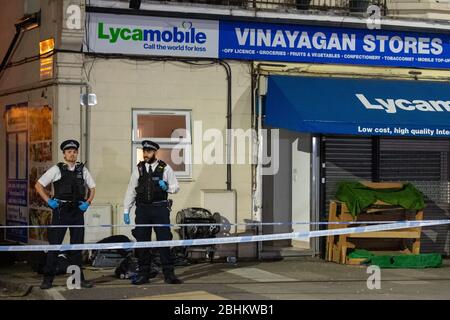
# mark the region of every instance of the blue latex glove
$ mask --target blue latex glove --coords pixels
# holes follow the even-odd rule
[[[55,199],[49,199],[47,202],[48,206],[53,209],[55,209],[59,207],[59,201]]]
[[[129,213],[124,213],[124,223],[128,225],[130,224],[130,218]]]
[[[160,188],[164,191],[167,191],[168,187],[167,181],[166,183],[164,180],[159,180],[159,184]]]
[[[89,208],[89,203],[87,202],[79,201],[80,205],[79,204],[79,209],[84,212],[88,210],[87,209]]]

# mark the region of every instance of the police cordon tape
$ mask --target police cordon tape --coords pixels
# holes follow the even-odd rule
[[[63,251],[86,250],[130,249],[143,248],[175,247],[180,246],[210,245],[236,243],[257,242],[264,241],[285,240],[301,238],[309,238],[325,236],[382,231],[404,229],[408,228],[432,226],[446,224],[450,224],[450,220],[430,220],[426,221],[408,221],[386,224],[345,228],[322,230],[303,232],[283,233],[267,235],[227,237],[198,239],[139,242],[111,243],[72,244],[50,245],[34,245],[12,246],[0,246],[0,252],[11,251]]]
[[[0,226],[0,229],[17,229],[62,228],[96,228],[115,227],[119,228],[136,227],[196,227],[203,226],[201,227],[216,226],[269,226],[292,225],[342,225],[365,224],[383,224],[404,222],[406,221],[395,221],[392,220],[388,221],[344,221],[340,222],[336,221],[332,222],[262,222],[240,223],[196,223],[174,224],[111,224],[89,225],[22,225],[24,226],[16,225]],[[431,220],[421,220],[424,221],[433,221]]]

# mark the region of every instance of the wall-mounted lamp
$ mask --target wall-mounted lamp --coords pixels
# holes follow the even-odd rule
[[[87,106],[92,107],[96,105],[97,103],[97,98],[96,94],[81,94],[80,99],[80,104],[85,107]]]
[[[16,30],[18,31],[23,30],[28,31],[36,28],[40,26],[40,12],[37,12],[32,14],[26,15],[20,20],[15,24]]]

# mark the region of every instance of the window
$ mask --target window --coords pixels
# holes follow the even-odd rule
[[[39,42],[40,48],[40,55],[42,56],[40,60],[40,80],[51,79],[53,76],[53,56],[49,54],[54,50],[55,44],[54,39],[52,38]]]
[[[160,145],[160,149],[158,152],[158,158],[170,165],[178,178],[191,178],[191,152],[192,142],[190,133],[191,131],[191,120],[190,111],[184,110],[133,110],[133,164],[136,164],[143,159],[141,144],[142,140],[152,140]]]

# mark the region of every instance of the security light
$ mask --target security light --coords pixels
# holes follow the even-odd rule
[[[80,104],[83,106],[87,106],[91,107],[96,105],[97,103],[97,99],[96,94],[81,94],[80,100]]]

